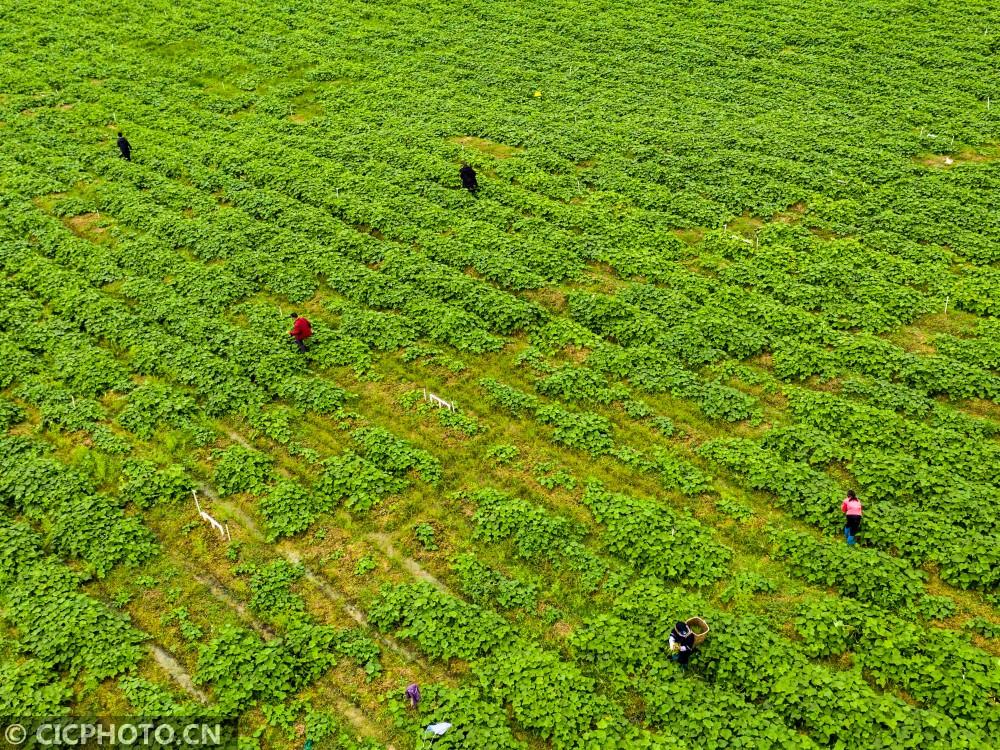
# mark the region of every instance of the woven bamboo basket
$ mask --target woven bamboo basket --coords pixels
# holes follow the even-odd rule
[[[709,626],[705,620],[699,617],[694,617],[686,620],[686,623],[693,633],[695,637],[695,645],[700,647],[710,631]]]

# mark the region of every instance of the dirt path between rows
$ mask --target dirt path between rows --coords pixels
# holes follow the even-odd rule
[[[417,562],[411,558],[404,556],[396,550],[389,536],[383,533],[373,533],[368,536],[383,553],[387,557],[403,566],[413,577],[431,584],[443,592],[448,592],[447,586],[425,569]]]
[[[303,564],[305,578],[318,588],[324,596],[339,607],[360,626],[373,632],[377,640],[408,662],[424,663],[422,659],[395,639],[375,631],[369,624],[364,613],[350,602],[345,595],[335,589],[325,577],[313,571],[302,562],[301,554],[296,550],[287,550],[282,553],[286,560],[294,564]]]
[[[203,704],[208,704],[208,697],[195,686],[191,677],[171,654],[158,644],[153,643],[148,646],[151,654],[160,667],[169,674],[176,683],[190,695]]]

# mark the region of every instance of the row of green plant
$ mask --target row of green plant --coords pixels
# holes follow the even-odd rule
[[[812,599],[799,606],[795,619],[795,630],[801,639],[805,653],[814,657],[829,657],[849,653],[853,661],[881,687],[894,686],[920,702],[993,736],[1000,717],[996,703],[1000,690],[1000,659],[970,645],[962,635],[942,628],[929,628],[883,612],[872,613],[863,604],[847,599]]]

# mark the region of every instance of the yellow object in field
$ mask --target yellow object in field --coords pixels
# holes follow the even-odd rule
[[[534,93],[534,97],[540,97],[542,96],[542,92],[540,90],[536,90]]]

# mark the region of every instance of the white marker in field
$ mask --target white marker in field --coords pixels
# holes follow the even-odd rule
[[[201,508],[196,491],[192,489],[192,494],[196,504],[196,508],[201,518],[207,522],[219,533],[221,538],[231,540],[231,535],[228,530],[228,523],[225,527],[208,513]]]
[[[455,404],[447,401],[430,392],[425,387],[423,391],[425,400],[440,408],[445,408],[451,411],[456,411],[456,407]]]

